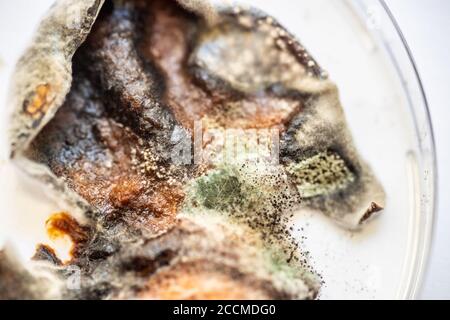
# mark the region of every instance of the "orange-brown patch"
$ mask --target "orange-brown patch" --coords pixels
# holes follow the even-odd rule
[[[114,183],[110,193],[109,194],[109,198],[113,205],[118,207],[122,207],[127,205],[134,199],[139,196],[142,190],[142,186],[138,180],[133,178],[122,177],[115,183]]]

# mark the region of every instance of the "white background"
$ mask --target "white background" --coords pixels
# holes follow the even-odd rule
[[[450,42],[449,38],[450,30],[450,0],[386,0],[398,22],[411,48],[421,75],[429,103],[437,147],[439,184],[438,191],[438,204],[433,247],[421,298],[428,299],[450,299],[450,166]]]

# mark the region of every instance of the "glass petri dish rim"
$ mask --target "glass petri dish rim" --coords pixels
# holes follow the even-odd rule
[[[368,18],[367,13],[372,9],[376,8],[381,15],[382,22],[390,25],[375,32],[380,44],[385,50],[389,59],[401,80],[404,92],[408,99],[409,110],[414,124],[415,134],[418,145],[418,149],[415,153],[414,163],[417,167],[414,173],[416,177],[411,182],[414,186],[413,210],[412,214],[416,215],[416,225],[411,230],[413,241],[411,249],[412,258],[405,260],[406,266],[405,270],[407,281],[401,287],[397,295],[397,299],[412,299],[417,298],[420,292],[428,265],[436,221],[437,185],[438,178],[435,141],[427,97],[419,71],[410,47],[399,25],[385,0],[347,0],[348,7],[360,18]],[[388,34],[397,46],[393,49],[393,43],[386,40]],[[413,92],[417,100],[412,99]]]

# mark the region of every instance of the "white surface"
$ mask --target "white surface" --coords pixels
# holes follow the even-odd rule
[[[394,297],[395,281],[401,274],[402,251],[406,245],[401,241],[395,241],[396,246],[391,245],[393,238],[402,232],[403,217],[397,212],[406,212],[400,207],[402,201],[392,201],[386,215],[370,228],[366,235],[352,236],[345,232],[337,230],[327,219],[317,215],[313,216],[308,232],[312,234],[327,234],[321,243],[313,237],[309,237],[310,246],[324,247],[329,243],[327,250],[323,251],[321,259],[327,263],[318,266],[322,272],[328,272],[328,289],[333,287],[343,292],[342,297],[367,298],[373,297],[390,298]],[[383,170],[392,163],[373,154],[375,148],[370,148],[374,145],[390,143],[392,150],[399,150],[397,163],[404,161],[401,147],[395,144],[407,144],[408,137],[400,137],[396,140],[389,138],[391,130],[403,130],[383,127],[383,121],[376,121],[375,109],[364,103],[366,96],[371,94],[382,100],[386,109],[395,102],[392,97],[385,97],[376,93],[389,91],[389,82],[381,81],[376,89],[370,93],[353,89],[354,82],[344,62],[336,60],[341,54],[332,55],[333,50],[314,51],[315,47],[322,47],[320,39],[327,36],[325,29],[323,34],[317,38],[308,38],[308,32],[304,32],[303,42],[309,47],[316,57],[330,72],[341,88],[342,96],[353,132],[364,133],[360,136],[372,137],[367,146],[358,136],[356,142],[363,155],[371,162],[390,194],[395,194],[399,198],[403,198],[400,192],[407,188],[397,188],[396,180],[405,181],[404,172],[391,167],[389,174]],[[2,99],[7,91],[5,84],[15,58],[23,49],[31,34],[32,28],[51,0],[33,1],[32,11],[28,0],[14,1],[13,7],[10,2],[0,2],[1,25],[0,36],[0,57],[5,63],[0,68],[0,95]],[[406,6],[406,2],[417,7],[416,16],[411,12],[406,19],[394,10],[401,26],[404,18],[412,28],[412,32],[417,40],[410,39],[406,25],[405,33],[415,54],[414,41],[420,42],[424,63],[421,67],[421,54],[417,53],[417,58],[433,110],[434,106],[439,106],[438,96],[433,100],[432,89],[444,88],[444,77],[433,73],[449,69],[436,68],[436,62],[428,60],[432,54],[423,51],[432,47],[430,39],[426,39],[426,33],[419,18],[420,14],[430,14],[428,10],[434,5],[436,13],[441,15],[450,11],[441,9],[440,4],[448,7],[449,1],[429,1],[420,5],[421,1],[402,1],[396,0],[396,8],[404,13]],[[450,266],[448,257],[450,251],[443,247],[449,242],[448,234],[445,240],[445,220],[447,220],[446,227],[450,226],[449,218],[441,217],[437,230],[444,242],[438,242],[434,249],[433,262],[424,295],[426,297],[449,297],[449,278],[446,273]],[[357,65],[350,73],[363,70],[369,81],[386,80],[382,65],[374,70],[375,65],[365,66],[365,61],[356,59],[352,62]],[[295,15],[291,23],[282,19],[289,29],[300,35],[302,30]],[[329,40],[330,49],[344,50],[337,37]],[[371,258],[371,252],[382,252],[387,251],[390,258],[380,261],[374,254]],[[367,126],[357,120],[360,116],[375,119],[374,125]],[[440,113],[435,121],[438,126],[437,132],[444,131],[445,127],[439,128],[439,121],[445,125],[445,114]],[[3,228],[13,228],[21,224],[22,216]],[[438,135],[438,144],[445,144],[449,135],[444,132],[440,140]],[[388,136],[382,138],[370,131],[379,129]],[[46,210],[38,217],[34,216],[37,224],[45,219]],[[36,208],[24,205],[19,209],[28,212]],[[440,38],[446,38],[446,32],[435,33]],[[447,183],[444,178],[441,168],[441,183]],[[308,19],[308,12],[304,12],[302,19]],[[344,42],[351,44],[354,40],[351,37]],[[10,194],[14,193],[14,186],[9,186]],[[350,263],[356,267],[351,269],[345,269]],[[283,8],[278,1],[274,8]],[[401,115],[394,115],[392,119],[400,119]],[[444,158],[448,160],[448,154],[440,153]],[[423,69],[429,69],[428,77]],[[5,159],[6,154],[2,153],[0,158]],[[349,283],[340,278],[351,279]],[[314,22],[309,21],[309,26],[314,26]],[[440,47],[434,43],[437,52]],[[446,58],[442,52],[442,62]],[[446,198],[441,191],[441,199]],[[441,107],[438,112],[446,111]],[[440,210],[450,207],[441,206]],[[320,24],[314,27],[320,30]]]
[[[422,78],[426,93],[428,98],[435,135],[438,159],[438,173],[439,177],[437,217],[431,258],[422,293],[422,299],[450,299],[450,164],[450,65],[450,0],[386,0],[402,29],[412,51]]]

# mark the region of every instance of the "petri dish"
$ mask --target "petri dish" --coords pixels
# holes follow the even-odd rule
[[[411,299],[417,297],[426,267],[432,236],[437,177],[433,136],[426,99],[412,55],[395,20],[384,2],[376,0],[303,0],[294,2],[287,0],[243,0],[236,3],[257,7],[272,15],[299,39],[338,85],[343,107],[357,147],[362,156],[371,166],[383,185],[387,195],[387,205],[381,216],[358,232],[344,230],[318,212],[302,212],[293,217],[298,237],[305,236],[302,249],[310,252],[311,263],[324,280],[319,299]],[[36,244],[45,240],[44,223],[49,213],[60,210],[62,204],[53,203],[38,186],[28,181],[7,162],[7,141],[2,137],[1,146],[0,172],[3,178],[0,187],[0,194],[5,207],[1,212],[0,243],[6,239],[13,243],[24,260],[31,256]],[[0,102],[7,105],[8,83],[15,62],[27,44],[40,17],[54,1],[50,0],[37,1],[35,10],[30,10],[28,1],[21,0],[0,5],[0,20],[9,23],[9,30],[19,30],[13,35],[3,28],[0,34],[0,43],[9,43],[8,47],[0,47]],[[2,119],[1,131],[7,130],[7,116]],[[232,4],[226,0],[215,0],[215,3]],[[12,13],[19,13],[12,19]]]

